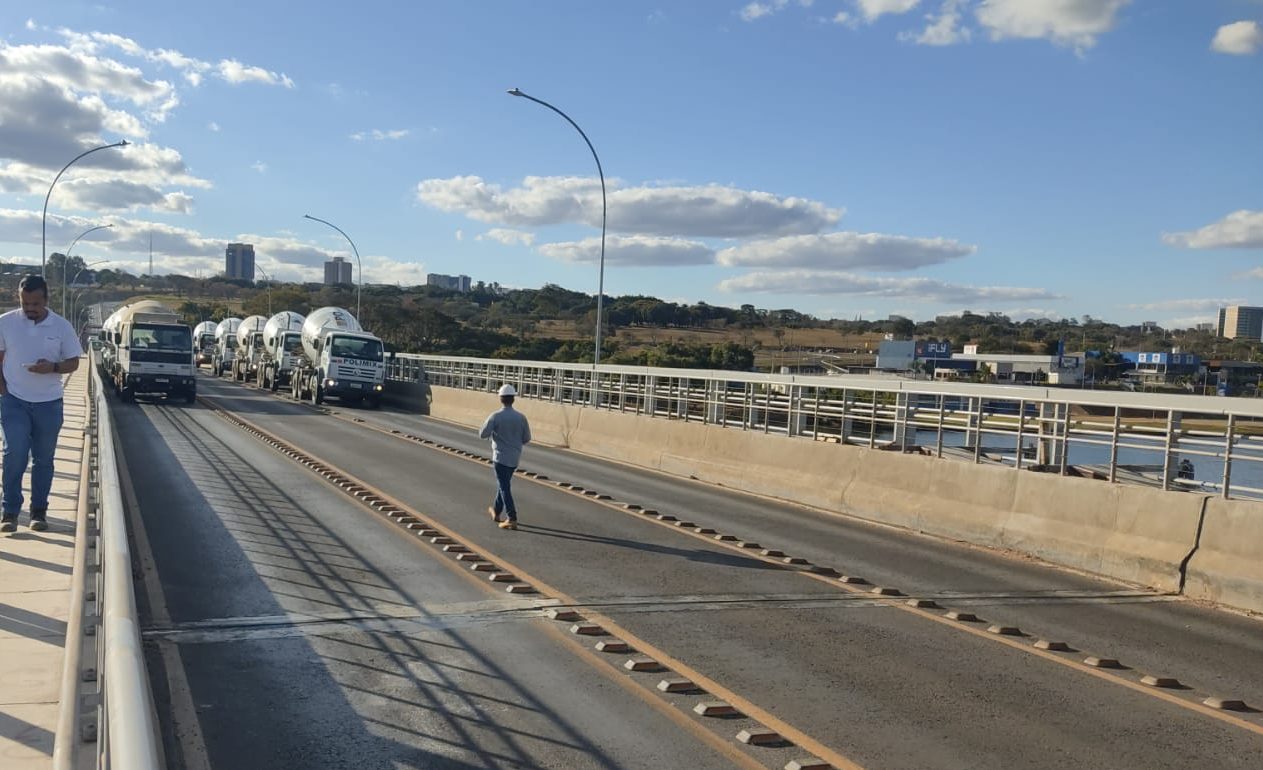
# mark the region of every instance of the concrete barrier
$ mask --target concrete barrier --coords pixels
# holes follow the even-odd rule
[[[1212,498],[1207,500],[1205,517],[1199,546],[1188,564],[1185,593],[1192,598],[1206,599],[1243,609],[1263,612],[1263,503]]]
[[[971,543],[1016,551],[1059,564],[1168,592],[1180,591],[1182,564],[1196,543],[1203,496],[934,458],[631,414],[593,410],[525,399],[517,405],[530,418],[536,439],[584,453],[740,490],[796,502]],[[1199,595],[1239,607],[1263,607],[1263,503],[1218,503],[1194,562]],[[476,427],[495,406],[495,395],[434,387],[433,415]]]
[[[1017,478],[1017,493],[1011,515],[1003,532],[1002,545],[1052,562],[1173,593],[1180,591],[1182,563],[1195,544],[1203,497],[1185,493],[1036,473],[1010,473]]]

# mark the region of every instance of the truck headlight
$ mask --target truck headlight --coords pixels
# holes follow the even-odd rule
[[[332,387],[336,386],[336,381],[332,379],[327,379],[325,382],[325,386],[328,387]]]
[[[381,384],[377,384],[374,386],[374,390],[378,391],[382,391],[383,387]]]

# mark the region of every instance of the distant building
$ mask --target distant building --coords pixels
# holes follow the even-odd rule
[[[426,283],[429,286],[433,286],[444,289],[466,293],[471,292],[471,278],[466,275],[453,276],[441,274],[427,274]]]
[[[977,354],[967,352],[953,357],[951,361],[975,361],[979,369],[985,364],[997,382],[1030,383],[1046,382],[1051,385],[1078,385],[1081,381],[1083,368],[1080,356],[1064,355]],[[975,346],[964,346],[968,349]]]
[[[353,267],[350,262],[341,257],[336,257],[324,263],[324,285],[353,284]]]
[[[1230,339],[1245,339],[1255,341],[1263,340],[1263,307],[1241,306],[1229,306],[1219,310],[1217,331],[1218,336]]]
[[[255,281],[255,259],[254,248],[252,244],[236,243],[229,243],[226,250],[225,274],[228,279],[241,279],[249,281]]]

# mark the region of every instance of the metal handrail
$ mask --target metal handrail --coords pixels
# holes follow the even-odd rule
[[[66,631],[59,713],[55,733],[52,759],[54,770],[73,770],[80,738],[75,732],[83,709],[79,691],[83,659],[83,625],[85,613],[84,598],[86,593],[88,540],[91,536],[88,519],[91,493],[91,467],[92,449],[95,438],[93,431],[93,419],[96,408],[94,393],[97,389],[94,377],[90,375],[88,397],[85,404],[86,410],[76,517],[71,589]],[[91,369],[91,357],[86,358],[87,366]]]
[[[102,576],[103,622],[99,635],[103,645],[101,678],[103,694],[102,723],[98,742],[105,760],[101,766],[138,770],[161,770],[163,766],[155,712],[142,650],[123,503],[114,443],[115,434],[99,374],[93,366],[96,395],[98,451],[100,554]]]
[[[522,398],[813,440],[932,454],[939,457],[1005,465],[1018,470],[1101,476],[1102,467],[1108,480],[1185,490],[1194,486],[1227,497],[1260,497],[1263,477],[1263,399],[1082,390],[1040,386],[957,383],[856,375],[782,375],[761,373],[472,358],[399,353],[390,358],[388,380],[490,392],[504,383],[514,384]],[[1183,476],[1182,463],[1197,460],[1195,485]]]

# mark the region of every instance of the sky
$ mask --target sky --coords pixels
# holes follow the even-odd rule
[[[343,235],[303,214],[331,221],[356,243],[365,283],[420,284],[428,273],[458,274],[519,289],[552,283],[595,295],[600,279],[602,188],[592,151],[560,114],[506,91],[515,87],[567,114],[589,138],[603,168],[607,214],[603,281],[606,296],[645,294],[676,302],[797,310],[823,318],[931,318],[967,310],[1028,318],[1093,318],[1180,328],[1214,320],[1222,304],[1263,305],[1263,0],[775,0],[459,2],[282,2],[44,1],[0,3],[0,261],[39,264],[43,221],[46,253],[63,252],[85,230],[72,255],[139,274],[154,270],[207,277],[223,270],[227,242],[253,242],[261,278],[320,281],[325,259],[355,256]],[[70,166],[43,203],[58,170],[82,151],[125,140],[128,146],[96,151]]]

